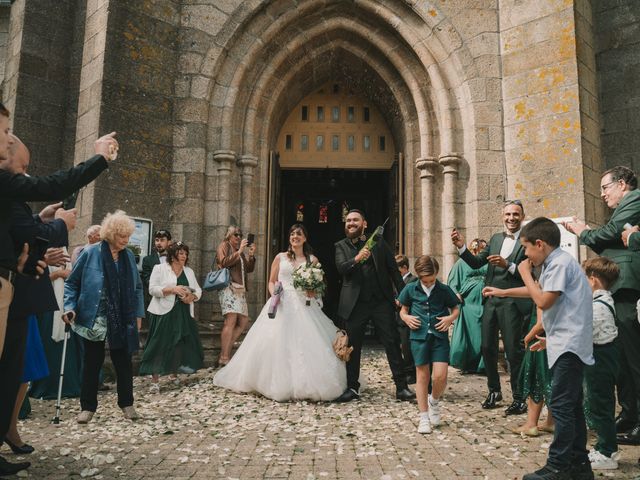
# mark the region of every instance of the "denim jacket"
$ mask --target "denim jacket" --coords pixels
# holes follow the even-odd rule
[[[84,249],[73,268],[71,273],[65,282],[64,293],[64,312],[74,311],[76,313],[75,322],[89,329],[93,327],[100,302],[104,281],[104,274],[101,253],[101,241]],[[120,253],[125,255],[130,264],[130,270],[134,276],[133,282],[136,290],[135,294],[137,306],[136,317],[144,317],[143,287],[133,253],[129,249],[125,249]]]

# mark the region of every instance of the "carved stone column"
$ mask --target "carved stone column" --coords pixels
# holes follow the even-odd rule
[[[458,227],[457,222],[456,202],[458,183],[458,170],[461,160],[461,156],[455,152],[439,156],[439,162],[443,167],[444,180],[443,185],[442,226],[443,266],[442,272],[446,276],[458,258],[457,251],[451,241],[450,234],[453,228]]]
[[[258,164],[258,160],[256,156],[245,154],[238,159],[237,164],[241,169],[241,227],[246,232],[250,232],[251,222],[251,215],[256,209],[252,202],[252,183],[254,175],[254,170]]]
[[[217,163],[218,179],[218,224],[221,228],[228,226],[230,215],[230,177],[232,165],[236,158],[235,152],[230,150],[218,150],[213,153],[214,159]]]
[[[420,210],[422,227],[421,243],[422,251],[418,254],[432,254],[434,251],[433,233],[435,229],[433,206],[435,175],[438,164],[435,157],[420,157],[415,162],[415,166],[420,172],[421,198]]]

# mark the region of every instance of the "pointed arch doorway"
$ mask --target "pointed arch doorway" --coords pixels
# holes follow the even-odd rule
[[[403,155],[396,150],[393,138],[383,116],[375,106],[339,83],[327,83],[303,99],[290,113],[278,135],[277,150],[270,154],[268,224],[269,259],[287,248],[289,227],[295,223],[302,223],[308,232],[310,242],[326,273],[327,287],[323,311],[336,321],[335,315],[341,283],[334,261],[334,243],[344,238],[344,219],[349,209],[356,208],[366,212],[369,234],[389,217],[385,230],[385,239],[395,253],[403,251],[403,182]]]

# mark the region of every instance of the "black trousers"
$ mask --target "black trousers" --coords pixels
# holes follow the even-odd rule
[[[97,397],[99,381],[99,373],[104,361],[105,353],[105,341],[90,341],[84,338],[84,355],[83,378],[81,389],[81,410],[95,412],[98,405]],[[116,372],[118,403],[118,407],[123,408],[134,404],[133,392],[132,363],[130,354],[124,349],[110,349],[109,353]]]
[[[489,298],[484,305],[481,334],[482,332],[481,346],[487,377],[487,383],[490,391],[501,391],[500,379],[498,371],[499,331],[502,332],[503,343],[506,357],[509,363],[511,388],[514,401],[521,400],[518,385],[519,372],[524,354],[524,342],[525,330],[529,323],[527,319],[510,299]]]
[[[360,386],[359,380],[362,345],[367,324],[372,321],[375,327],[377,337],[384,347],[395,385],[397,389],[406,388],[407,384],[400,347],[400,342],[395,319],[395,311],[393,305],[387,300],[370,300],[372,301],[357,302],[352,313],[346,323],[346,330],[349,337],[349,343],[354,349],[347,364],[347,379],[348,387],[358,391]]]
[[[8,316],[4,348],[0,362],[0,440],[4,440],[6,434],[9,428],[14,408],[19,387],[21,382],[24,366],[24,358],[28,325],[27,318],[23,316],[18,316],[12,315],[10,311]]]
[[[618,336],[616,340],[619,352],[619,374],[617,380],[618,401],[622,409],[621,417],[637,424],[640,419],[638,414],[640,406],[640,325],[637,318],[636,303],[640,296],[640,292],[628,289],[618,291],[613,295],[616,312],[618,331]]]
[[[547,464],[556,469],[565,471],[569,469],[572,464],[580,464],[589,461],[586,447],[587,439],[587,431],[583,408],[583,375],[585,366],[576,354],[568,352],[561,355],[556,361],[551,371],[552,375],[551,397],[549,405],[555,424],[554,437],[549,449]]]
[[[400,338],[401,351],[403,360],[403,368],[405,375],[415,377],[415,365],[413,357],[411,350],[410,335],[410,330],[408,326],[400,320],[398,322],[398,327],[397,327]]]

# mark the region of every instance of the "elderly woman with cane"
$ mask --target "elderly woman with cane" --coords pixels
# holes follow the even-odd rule
[[[84,339],[84,366],[81,393],[81,412],[77,419],[78,424],[86,424],[91,420],[97,408],[97,395],[100,369],[104,361],[105,340],[108,339],[110,356],[116,371],[118,404],[126,418],[132,420],[139,418],[133,406],[132,353],[138,349],[138,338],[137,319],[144,317],[143,288],[133,253],[126,248],[135,227],[134,221],[121,210],[104,217],[101,227],[101,242],[87,247],[76,263],[65,284],[64,305],[64,321],[72,324],[73,330]]]

